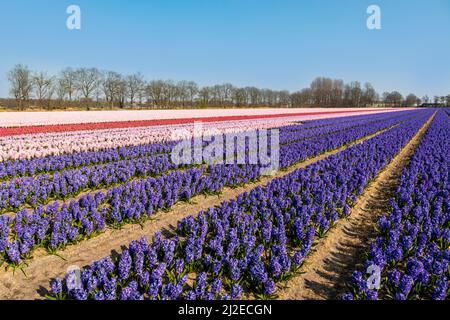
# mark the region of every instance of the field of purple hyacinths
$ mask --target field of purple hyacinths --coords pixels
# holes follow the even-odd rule
[[[446,300],[450,299],[450,112],[444,109],[410,109],[399,111],[356,115],[305,121],[298,117],[275,119],[209,123],[209,128],[221,128],[213,134],[204,134],[201,146],[207,148],[217,141],[224,141],[223,147],[214,151],[214,162],[204,156],[197,162],[195,151],[188,155],[188,163],[173,162],[173,151],[181,143],[194,146],[199,137],[191,129],[186,139],[170,139],[167,132],[171,127],[135,128],[127,133],[139,135],[133,143],[101,146],[105,139],[102,130],[70,132],[70,139],[93,139],[100,145],[61,152],[49,147],[57,136],[53,133],[32,136],[0,137],[0,203],[0,298],[100,300],[203,300],[278,299],[294,279],[304,277],[303,268],[325,238],[332,237],[336,226],[357,214],[358,203],[371,195],[366,192],[374,181],[383,182],[380,174],[395,161],[403,161],[406,165],[398,170],[394,193],[386,193],[388,204],[370,227],[374,235],[365,244],[362,255],[354,255],[352,263],[343,268],[351,278],[333,298],[349,300],[390,300],[423,299]],[[263,134],[267,134],[267,145],[262,148],[268,157],[279,153],[277,169],[268,176],[266,172],[273,164],[268,165],[261,154],[254,155],[249,140],[242,148],[224,138],[231,129],[234,133],[254,131],[261,151]],[[107,245],[108,240],[136,225],[144,229],[160,221],[162,227],[148,234],[129,231],[119,249]],[[7,148],[12,138],[25,143],[36,153],[31,156]],[[92,248],[92,252],[82,258],[73,253],[79,248]],[[230,150],[236,157],[232,162],[220,163]],[[142,130],[152,130],[152,141],[146,141]],[[412,149],[410,158],[403,157],[401,150]],[[192,209],[204,203],[203,210]]]

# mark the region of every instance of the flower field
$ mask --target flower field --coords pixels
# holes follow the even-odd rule
[[[293,279],[302,277],[304,267],[324,238],[332,235],[338,225],[351,218],[370,185],[383,177],[381,173],[414,141],[419,141],[398,180],[388,206],[371,227],[376,235],[366,246],[366,255],[348,269],[352,279],[336,299],[449,299],[450,223],[450,116],[446,110],[431,109],[321,110],[316,111],[292,109],[287,112],[268,109],[244,112],[236,110],[215,112],[192,116],[192,112],[181,111],[176,116],[159,113],[129,113],[112,112],[88,117],[84,114],[56,113],[45,120],[43,116],[19,119],[11,115],[0,121],[0,280],[0,297],[17,298],[5,284],[24,294],[20,298],[120,300],[182,300],[276,299]],[[162,217],[171,223],[142,237],[130,232],[119,253],[111,255],[112,247],[98,245],[117,233],[133,225],[150,226]],[[187,155],[188,163],[174,163],[174,152],[180,144],[195,145],[199,138],[204,152],[199,162],[193,161],[197,156],[195,149]],[[227,136],[253,133],[257,142],[257,156],[248,136],[241,147]],[[372,265],[380,269],[380,286],[373,289],[367,270]],[[82,260],[66,254],[79,248],[96,248],[90,256]],[[267,176],[266,156],[277,162],[277,169]],[[214,162],[207,158],[204,151],[214,146]],[[64,263],[48,263],[38,269],[39,261],[55,261],[63,258]],[[217,161],[230,154],[237,157],[231,162]],[[204,132],[198,132],[192,122],[202,122]],[[45,287],[48,292],[36,298],[36,289]],[[197,202],[205,202],[203,210],[192,210]],[[177,138],[173,133],[178,130],[185,132],[184,138]],[[232,196],[225,198],[233,190],[242,190]],[[273,148],[264,148],[262,138]],[[222,148],[214,144],[224,140]]]
[[[398,110],[394,108],[385,109],[329,108],[321,108],[309,109],[301,108],[279,109],[270,108],[260,109],[222,109],[190,110],[186,109],[178,110],[153,110],[131,111],[93,111],[88,113],[81,111],[70,112],[68,117],[67,112],[13,112],[3,113],[0,122],[0,128],[3,128],[26,127],[43,126],[41,127],[68,125],[104,124],[120,128],[129,123],[148,121],[143,125],[174,124],[186,123],[193,119],[200,119],[204,122],[209,121],[242,120],[260,118],[268,119],[273,117],[294,116],[302,116],[302,119],[307,120],[363,114],[364,113],[373,113],[388,112]],[[93,127],[93,128],[102,129],[99,127]]]

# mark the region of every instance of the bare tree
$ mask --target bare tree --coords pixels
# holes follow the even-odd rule
[[[211,98],[211,87],[205,86],[199,90],[199,96],[200,102],[202,107],[207,106],[210,104]]]
[[[329,78],[319,77],[314,79],[310,86],[314,100],[314,104],[318,106],[329,107],[331,106],[332,97],[333,89],[333,80]]]
[[[261,94],[259,89],[255,87],[246,87],[245,89],[247,93],[249,104],[252,106],[257,106],[261,104]]]
[[[162,82],[162,98],[163,102],[162,107],[165,108],[169,108],[176,99],[177,97],[177,87],[175,83],[171,80],[167,80]]]
[[[143,106],[144,102],[144,99],[146,95],[146,89],[147,83],[144,81],[141,88],[140,89],[137,94],[137,99],[140,106]]]
[[[383,95],[383,100],[385,103],[385,105],[394,106],[396,107],[401,106],[401,105],[403,101],[403,97],[398,91],[394,91],[390,93],[389,92],[385,92]]]
[[[278,105],[281,107],[289,107],[290,105],[290,95],[289,91],[285,90],[281,90],[283,91],[279,91],[278,96]]]
[[[75,71],[71,68],[67,68],[62,71],[61,72],[59,76],[58,82],[61,87],[60,90],[64,90],[65,91],[65,95],[67,95],[69,101],[72,101],[76,92],[77,88],[77,72]]]
[[[246,93],[245,88],[234,88],[232,95],[233,104],[238,107],[245,106],[247,105],[247,97]]]
[[[150,81],[147,85],[145,89],[147,100],[154,107],[159,107],[163,102],[163,93],[164,81],[160,80],[153,80],[155,81]]]
[[[32,90],[32,82],[31,73],[29,69],[25,65],[17,64],[8,74],[8,79],[10,83],[10,93],[16,98],[17,104],[19,110],[23,110],[27,101],[28,101]]]
[[[91,100],[93,93],[99,84],[101,79],[101,75],[99,71],[95,68],[81,68],[76,71],[76,83],[75,87],[79,90],[83,99],[87,101]]]
[[[101,87],[106,101],[109,105],[111,109],[114,108],[114,103],[120,101],[120,92],[122,89],[122,76],[116,72],[110,71],[105,73],[101,83]]]
[[[352,107],[356,107],[357,108],[361,106],[362,95],[362,91],[361,87],[360,82],[356,81],[354,81],[349,84],[348,84],[346,88],[347,92],[348,105]]]
[[[135,101],[141,91],[143,90],[145,83],[143,75],[139,73],[138,73],[127,76],[125,79],[126,89],[130,103],[131,107],[133,107]]]
[[[408,95],[405,99],[405,105],[409,107],[411,107],[416,106],[418,98],[416,95],[411,93],[411,94]]]
[[[363,92],[362,97],[362,105],[363,103],[364,107],[367,107],[373,104],[380,99],[377,93],[373,87],[370,83],[365,83]]]
[[[312,91],[310,88],[305,88],[301,90],[296,92],[294,92],[291,96],[291,105],[294,107],[308,107],[314,104],[314,101]]]
[[[330,100],[331,102],[331,106],[334,107],[342,106],[343,102],[343,98],[345,86],[344,81],[340,79],[336,80],[333,80],[331,92],[331,96]]]
[[[232,95],[234,88],[234,86],[233,85],[229,83],[226,83],[220,86],[221,93],[221,96],[222,104],[231,104],[232,100]]]
[[[128,92],[126,82],[123,78],[122,80],[118,82],[118,97],[119,107],[123,109],[126,105],[127,95],[128,97]]]
[[[198,86],[195,82],[191,81],[183,81],[185,80],[177,82],[178,83],[174,84],[173,93],[174,94],[173,98],[173,102],[175,102],[179,104],[181,104],[181,106],[193,105],[195,99],[198,92],[199,91]]]
[[[63,78],[60,77],[55,80],[55,91],[58,102],[59,107],[63,107],[63,104],[66,99],[67,95],[68,97],[67,89],[64,82]]]
[[[44,99],[47,103],[46,104],[47,108],[50,108],[50,101],[53,94],[54,93],[53,78],[44,72],[37,72],[33,75],[32,79],[35,95],[38,101],[38,105],[42,107]]]
[[[197,84],[193,81],[188,81],[186,85],[186,87],[189,97],[189,101],[191,105],[193,105],[195,101],[196,97],[199,92],[199,88]]]

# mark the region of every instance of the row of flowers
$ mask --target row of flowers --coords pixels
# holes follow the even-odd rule
[[[41,174],[34,177],[23,177],[0,183],[0,212],[16,212],[26,204],[34,208],[40,204],[46,204],[54,200],[65,200],[75,197],[80,193],[88,190],[93,191],[103,188],[107,188],[139,178],[154,177],[169,171],[183,168],[185,165],[178,165],[173,163],[170,153],[158,153],[140,157],[136,157],[129,160],[122,160],[105,164],[85,167],[79,169],[65,170],[51,174]],[[302,140],[281,146],[280,155],[280,164],[282,168],[286,168],[295,163],[329,150],[333,149],[395,124],[412,116],[410,113],[401,113],[394,117],[390,116],[376,120],[364,119],[359,126],[350,126],[339,123],[335,125],[320,127],[318,131],[314,131],[315,135],[306,140]],[[143,150],[139,149],[137,154],[144,154],[148,150],[143,146]],[[246,145],[246,154],[248,155],[250,146]],[[134,147],[131,153],[136,154]],[[235,152],[238,146],[234,144]],[[281,130],[281,137],[285,136]],[[224,146],[223,153],[227,152]],[[296,131],[300,134],[304,131]],[[250,162],[247,156],[246,162]],[[159,148],[165,150],[163,146]],[[154,148],[149,148],[151,152]]]
[[[68,154],[53,156],[49,156],[30,159],[23,159],[11,160],[0,162],[0,181],[7,181],[15,178],[28,177],[34,177],[39,174],[60,172],[67,170],[79,169],[83,167],[98,165],[150,156],[162,153],[169,153],[177,142],[167,142],[165,143],[158,143],[107,149],[100,151],[93,151],[79,152]]]
[[[157,299],[237,299],[247,295],[252,295],[257,298],[273,298],[276,293],[276,283],[287,280],[295,274],[310,251],[316,237],[324,235],[337,219],[347,216],[352,206],[365,187],[414,135],[430,116],[429,112],[422,112],[419,118],[407,121],[377,136],[318,162],[304,169],[299,169],[281,178],[272,180],[266,187],[258,187],[218,206],[199,213],[197,217],[190,216],[179,221],[175,234],[163,236],[157,232],[150,244],[145,239],[134,241],[116,257],[107,257],[85,268],[78,278],[76,270],[69,272],[63,280],[57,278],[51,282],[51,298],[64,299]]]
[[[385,214],[380,217],[377,226],[378,236],[371,245],[368,253],[368,258],[365,262],[366,267],[373,265],[378,266],[380,277],[380,287],[371,285],[370,278],[360,271],[355,271],[353,275],[353,291],[345,295],[344,299],[429,299],[444,300],[450,297],[449,283],[450,277],[449,263],[450,259],[450,120],[443,111],[439,111],[406,169],[400,178],[395,197],[390,200],[390,207]]]

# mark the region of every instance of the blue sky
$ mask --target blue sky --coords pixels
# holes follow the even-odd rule
[[[450,0],[340,0],[162,0],[70,0],[18,0],[10,1],[0,0],[0,96],[8,95],[7,71],[17,63],[27,64],[31,69],[55,72],[67,66],[77,67],[84,66],[129,73],[140,71],[149,79],[195,80],[201,85],[229,82],[239,86],[251,85],[276,89],[296,90],[307,86],[315,76],[322,76],[371,82],[379,92],[396,89],[405,94],[413,91],[419,95],[450,94]],[[371,31],[366,28],[366,8],[372,4],[380,5],[382,15],[382,30]],[[82,30],[71,30],[66,29],[66,9],[71,3],[81,7]]]

